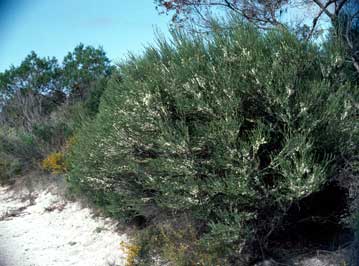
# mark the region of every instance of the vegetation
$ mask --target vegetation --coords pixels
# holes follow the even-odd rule
[[[57,172],[64,170],[62,152],[63,148],[76,129],[81,127],[82,121],[89,120],[97,113],[101,95],[114,68],[110,63],[103,50],[80,44],[64,58],[63,63],[59,64],[56,58],[39,58],[35,52],[31,52],[18,67],[12,66],[0,75],[0,136],[1,180],[5,182],[38,166],[43,159],[43,166],[46,170]]]
[[[280,10],[287,1],[276,1],[279,6],[269,5],[249,18],[245,13],[262,7],[249,0],[252,9],[243,9],[243,1],[206,1],[208,8],[225,2],[229,8],[240,13],[242,17],[230,16],[224,23],[209,19],[207,35],[181,30],[172,31],[172,40],[157,39],[157,46],[148,47],[143,55],[130,57],[117,67],[111,65],[103,50],[80,44],[59,63],[56,58],[40,58],[33,52],[17,67],[13,66],[0,75],[0,184],[8,183],[36,167],[55,174],[65,173],[71,191],[85,195],[109,214],[128,223],[135,224],[141,229],[131,245],[121,244],[127,256],[127,265],[153,265],[159,261],[171,265],[249,265],[259,258],[273,254],[274,247],[282,235],[309,218],[318,225],[351,226],[358,243],[359,206],[358,157],[359,130],[357,118],[358,114],[359,86],[356,65],[357,20],[345,1],[329,1],[342,6],[334,12],[333,26],[324,42],[311,42],[312,29],[277,27],[264,31],[262,26],[275,22],[275,13],[267,13],[270,9]],[[201,1],[156,1],[159,5],[179,15],[189,15]],[[299,209],[307,205],[315,206],[332,196],[331,190],[339,195],[337,205],[320,207],[326,212],[313,208],[304,215]],[[255,19],[260,23],[250,24]]]
[[[75,190],[88,194],[94,201],[116,217],[139,221],[146,225],[157,224],[161,233],[167,221],[185,216],[190,218],[196,231],[190,250],[197,246],[208,255],[216,253],[218,258],[227,258],[227,262],[247,263],[268,247],[269,239],[275,231],[283,226],[282,222],[288,210],[303,199],[319,191],[343,172],[354,160],[359,128],[354,120],[358,95],[353,83],[335,70],[343,64],[341,54],[322,51],[315,45],[298,39],[290,32],[274,30],[265,34],[233,18],[226,27],[214,27],[211,35],[205,41],[202,36],[190,36],[183,32],[174,32],[172,41],[158,40],[158,47],[150,47],[142,57],[133,57],[120,67],[121,81],[112,78],[104,94],[97,117],[80,131],[69,157],[69,181]],[[186,260],[182,262],[166,257],[170,252],[158,251],[176,265],[206,265],[184,251]],[[172,233],[165,233],[166,237],[177,238]],[[177,245],[172,250],[181,250]]]
[[[347,59],[352,62],[352,66],[358,74],[359,72],[359,61],[357,39],[357,32],[359,20],[359,0],[296,0],[292,1],[284,0],[269,0],[265,1],[251,0],[154,0],[161,13],[173,13],[172,20],[176,25],[184,26],[194,22],[200,28],[209,29],[211,22],[211,15],[220,13],[224,10],[239,15],[244,19],[262,29],[266,29],[276,27],[282,27],[286,28],[288,25],[288,17],[295,17],[295,20],[290,22],[296,25],[293,30],[297,32],[308,41],[317,35],[317,33],[323,30],[320,26],[322,21],[327,19],[326,23],[331,23],[337,34],[340,35],[347,51]],[[313,10],[310,12],[304,12],[304,10]],[[294,11],[297,15],[295,16],[291,15]]]
[[[138,256],[139,250],[140,252],[140,247],[134,244],[130,244],[123,242],[120,243],[120,248],[126,255],[126,262],[125,266],[132,266],[136,265],[136,260]]]
[[[42,168],[55,174],[60,173],[62,173],[66,171],[66,168],[64,162],[64,154],[60,152],[56,152],[49,154],[42,162]]]

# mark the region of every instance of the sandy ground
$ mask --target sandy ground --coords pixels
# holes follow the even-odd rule
[[[56,192],[56,186],[48,189],[39,189],[30,197],[18,192],[15,192],[4,187],[0,187],[0,266],[121,266],[125,266],[125,255],[121,247],[121,242],[128,242],[127,235],[116,232],[116,222],[108,218],[95,217],[90,209],[82,207],[78,202],[67,202]],[[347,250],[339,250],[335,252],[318,252],[294,257],[285,264],[279,265],[306,266],[347,266],[349,258]],[[269,266],[278,265],[267,260],[255,266]]]
[[[115,231],[116,223],[109,218],[95,217],[89,208],[83,208],[78,202],[68,202],[48,190],[33,194],[33,200],[25,199],[19,194],[0,186],[0,266],[68,266],[72,265],[81,266],[92,266],[125,265],[125,256],[121,250],[120,243],[128,240],[126,234],[120,234]]]

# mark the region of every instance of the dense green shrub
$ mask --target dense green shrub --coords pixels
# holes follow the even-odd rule
[[[100,102],[101,97],[106,87],[108,80],[107,76],[106,78],[101,78],[94,82],[89,89],[89,95],[87,99],[85,100],[84,105],[84,109],[89,116],[94,116],[97,114]]]
[[[343,157],[351,160],[354,129],[355,102],[349,99],[358,99],[354,87],[332,71],[341,62],[335,55],[322,53],[315,45],[299,41],[292,34],[275,30],[264,34],[247,25],[232,21],[227,30],[216,30],[205,40],[200,36],[190,36],[181,32],[174,32],[172,42],[158,40],[158,47],[149,47],[142,57],[132,57],[121,66],[122,81],[111,80],[101,102],[100,111],[95,120],[80,131],[68,159],[70,169],[69,180],[73,187],[86,193],[100,205],[116,216],[124,218],[144,217],[147,222],[158,217],[175,217],[184,213],[190,215],[198,224],[199,240],[207,250],[223,250],[223,254],[230,254],[232,258],[239,258],[256,244],[265,245],[267,239],[278,226],[289,207],[299,200],[321,189],[322,185],[336,177],[344,166]]]

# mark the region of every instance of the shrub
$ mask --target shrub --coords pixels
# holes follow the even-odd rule
[[[88,115],[92,117],[96,115],[98,111],[99,106],[101,97],[106,87],[107,81],[108,83],[108,77],[103,77],[105,78],[101,78],[93,83],[90,88],[89,90],[89,94],[88,98],[84,101],[84,109]]]
[[[323,66],[322,62],[331,61],[314,45],[299,41],[291,33],[273,30],[265,35],[251,27],[234,20],[228,29],[216,30],[205,40],[199,36],[189,36],[182,32],[174,32],[172,43],[159,39],[157,48],[151,46],[142,57],[132,57],[121,66],[122,81],[111,80],[102,99],[99,113],[96,118],[79,132],[69,157],[70,172],[68,179],[73,187],[81,190],[114,215],[127,219],[143,217],[147,223],[153,219],[185,213],[197,222],[200,242],[212,248],[223,250],[223,255],[237,261],[256,246],[265,247],[268,238],[281,224],[282,218],[291,205],[319,190],[343,169],[343,157],[350,159],[352,155],[351,144],[354,127],[355,105],[347,97],[358,98],[353,85],[337,76],[330,66]]]
[[[58,173],[65,170],[62,153],[52,152],[63,149],[67,145],[67,141],[75,130],[77,121],[85,120],[84,118],[80,119],[77,115],[82,116],[81,111],[81,107],[72,106],[58,109],[52,113],[50,118],[38,123],[34,123],[32,131],[28,132],[21,129],[12,128],[4,126],[0,128],[0,140],[1,168],[1,179],[10,179],[38,167],[45,155],[50,154],[43,162],[43,166],[49,171]]]
[[[64,105],[58,108],[51,113],[48,118],[38,123],[34,124],[32,131],[37,145],[43,154],[48,154],[53,151],[62,149],[68,139],[73,135],[75,130],[81,127],[83,121],[87,120],[87,116],[85,113],[85,109],[82,102],[77,104],[69,105]]]
[[[14,178],[32,167],[32,166],[40,156],[38,149],[34,145],[34,138],[31,134],[18,130],[2,127],[0,130],[0,184],[5,184],[14,181]]]
[[[47,171],[49,171],[55,174],[62,173],[66,171],[64,156],[65,155],[61,152],[54,152],[50,154],[42,161],[42,168]]]
[[[20,168],[21,171],[29,169],[35,164],[37,160],[41,158],[41,153],[36,144],[34,136],[30,133],[24,132],[20,130],[3,127],[0,130],[0,154],[2,154],[3,162],[3,167],[5,167],[4,165],[8,165],[5,171],[9,174],[11,173],[18,174]],[[10,166],[11,165],[16,165],[16,171],[13,171],[8,168],[9,164],[5,162],[7,161],[11,162]]]
[[[12,178],[20,174],[22,169],[21,164],[18,159],[12,157],[0,152],[0,185],[9,184],[12,180]]]

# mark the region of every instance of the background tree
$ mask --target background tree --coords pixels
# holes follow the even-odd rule
[[[0,121],[12,127],[24,127],[27,131],[31,131],[33,124],[45,119],[55,109],[69,99],[72,104],[85,101],[84,105],[89,114],[96,114],[100,98],[107,82],[108,77],[114,68],[110,62],[102,48],[96,48],[80,44],[64,58],[62,65],[59,64],[56,58],[40,58],[35,52],[31,52],[18,67],[12,66],[7,70],[0,74]]]
[[[63,61],[64,81],[64,85],[68,91],[71,99],[84,99],[90,95],[90,88],[93,88],[95,83],[104,78],[109,76],[113,69],[107,56],[102,48],[95,48],[81,44],[74,48],[74,52],[69,52]]]
[[[30,90],[36,93],[46,94],[57,90],[61,90],[61,83],[60,79],[61,73],[61,69],[56,58],[40,58],[33,50],[22,62],[19,67],[12,66],[7,70],[0,74],[0,92],[2,103],[17,91],[20,90]]]
[[[0,121],[5,122],[14,127],[22,126],[28,130],[31,128],[31,124],[40,120],[42,116],[50,113],[54,108],[65,100],[65,95],[62,86],[62,71],[56,58],[40,58],[33,50],[23,61],[19,67],[11,66],[10,69],[0,74],[0,111]]]
[[[19,67],[11,66],[10,69],[0,74],[0,87],[4,93],[11,94],[18,90],[23,89],[29,89],[42,94],[58,89],[60,84],[58,78],[61,74],[61,70],[56,58],[50,58],[48,57],[40,58],[33,50],[22,62]]]

